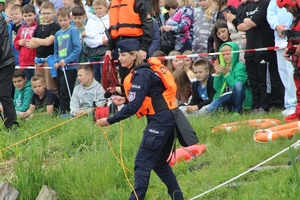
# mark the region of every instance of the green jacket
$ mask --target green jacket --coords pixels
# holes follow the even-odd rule
[[[14,100],[13,100],[16,112],[17,111],[22,112],[26,112],[30,105],[33,94],[33,91],[31,87],[31,82],[29,81],[27,81],[25,85],[21,90],[15,89],[14,96]]]
[[[239,59],[239,53],[233,53],[232,56],[232,60],[231,64],[232,64],[231,70],[225,77],[222,73],[218,76],[214,76],[214,81],[213,86],[216,91],[216,94],[215,94],[213,99],[216,99],[223,94],[226,84],[231,88],[233,89],[236,82],[241,82],[245,84],[245,99],[243,103],[243,107],[252,107],[252,96],[248,82],[248,76],[247,74],[245,65],[240,62]],[[222,44],[219,50],[221,53],[221,48],[225,45],[227,45],[231,47],[233,52],[234,51],[238,51],[239,49],[238,45],[236,43],[232,42],[227,42],[223,44]],[[219,55],[220,64],[225,67],[226,64],[222,54]]]

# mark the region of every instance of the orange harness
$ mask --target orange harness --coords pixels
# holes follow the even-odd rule
[[[160,60],[156,58],[150,58],[148,61],[149,64],[154,73],[158,74],[164,84],[165,90],[162,94],[163,95],[153,99],[150,97],[146,96],[145,100],[144,100],[142,105],[139,109],[136,114],[138,118],[140,118],[146,115],[152,115],[161,110],[168,109],[172,110],[173,109],[177,108],[176,97],[176,93],[177,89],[175,81],[173,75],[169,72],[167,68],[161,64]],[[132,77],[135,71],[138,67],[134,69],[125,77],[124,82],[124,87],[127,100],[128,99],[129,99],[128,95],[131,87],[132,85]]]

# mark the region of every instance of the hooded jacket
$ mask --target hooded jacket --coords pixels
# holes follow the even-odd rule
[[[251,107],[252,105],[252,95],[250,91],[250,87],[248,83],[248,74],[247,74],[245,65],[240,62],[239,59],[239,53],[233,53],[232,55],[231,68],[230,72],[225,76],[222,72],[219,76],[214,76],[214,81],[213,86],[216,91],[216,94],[215,94],[213,99],[216,99],[222,95],[224,91],[226,84],[232,89],[234,88],[235,83],[240,82],[244,83],[245,87],[245,97],[243,105],[243,107]],[[222,44],[219,50],[220,53],[222,48],[222,47],[226,45],[230,46],[232,49],[232,51],[238,51],[239,49],[238,45],[236,43],[232,42],[227,42],[223,44]],[[220,54],[219,57],[221,66],[225,67],[226,63],[224,59],[222,54]]]
[[[15,107],[15,110],[19,112],[26,112],[28,109],[30,105],[31,100],[33,95],[33,91],[31,87],[31,82],[29,81],[27,81],[25,85],[21,90],[15,89],[13,102]]]
[[[30,40],[32,37],[37,26],[37,24],[35,21],[33,24],[29,26],[25,24],[24,24],[20,27],[16,36],[14,40],[14,45],[15,49],[20,51],[19,54],[19,62],[20,66],[32,66],[34,65],[34,61],[36,54],[36,49],[30,49],[24,46],[19,45],[19,41],[22,39]]]
[[[95,48],[103,44],[102,38],[105,37],[107,40],[107,37],[105,33],[105,28],[109,28],[109,15],[107,14],[100,18],[94,15],[91,19],[89,19],[85,28],[86,36],[85,38],[84,36],[84,41],[88,47],[93,48]]]
[[[89,110],[93,108],[94,106],[94,101],[97,101],[96,106],[104,106],[106,100],[104,97],[105,92],[102,86],[99,82],[94,79],[93,80],[92,84],[88,87],[84,87],[84,86],[80,84],[75,87],[73,93],[70,103],[71,114],[74,115],[74,112],[84,110]]]

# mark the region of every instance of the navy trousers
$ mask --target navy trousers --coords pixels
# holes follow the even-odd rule
[[[166,186],[167,186],[170,197],[174,200],[184,200],[183,196],[174,174],[171,168],[167,162],[172,146],[174,139],[174,127],[159,127],[151,125],[151,121],[145,129],[143,137],[138,151],[136,157],[135,161],[134,174],[135,182],[134,189],[137,195],[139,200],[144,200],[146,192],[148,187],[151,169],[155,170],[154,171]],[[132,200],[137,199],[133,191],[129,199]]]

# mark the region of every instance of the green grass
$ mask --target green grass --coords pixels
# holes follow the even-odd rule
[[[68,200],[85,200],[104,199],[121,200],[128,199],[131,189],[124,174],[122,166],[112,153],[101,129],[95,126],[91,118],[82,117],[57,127],[9,149],[0,152],[0,173],[1,181],[7,181],[21,192],[18,199],[27,200],[35,199],[44,184],[58,192],[59,199]],[[192,198],[236,176],[272,156],[300,139],[298,132],[292,140],[282,140],[266,143],[256,143],[253,139],[253,134],[256,129],[245,126],[241,129],[232,133],[211,133],[211,128],[216,125],[228,122],[261,118],[275,118],[284,121],[278,109],[268,114],[261,116],[254,116],[246,113],[237,117],[225,112],[221,112],[211,116],[201,116],[188,118],[190,122],[196,131],[201,143],[207,145],[206,152],[193,161],[179,163],[173,170],[177,177],[178,181],[186,199]],[[299,162],[294,162],[289,169],[276,169],[251,172],[234,181],[238,186],[229,185],[221,187],[198,199],[260,199],[264,200],[299,199],[300,193]],[[119,160],[121,152],[129,182],[133,183],[133,165],[136,152],[146,123],[145,119],[138,119],[134,116],[122,122],[122,127],[119,123],[106,128],[107,136],[114,152]],[[20,120],[20,127],[10,137],[1,124],[0,145],[1,149],[48,129],[67,120],[45,116],[40,116],[27,121]],[[152,173],[148,191],[146,199],[170,199],[165,187],[156,174]],[[300,149],[290,149],[264,165],[286,165],[290,159],[300,155]],[[195,168],[206,161],[211,164],[190,172],[190,168]]]

